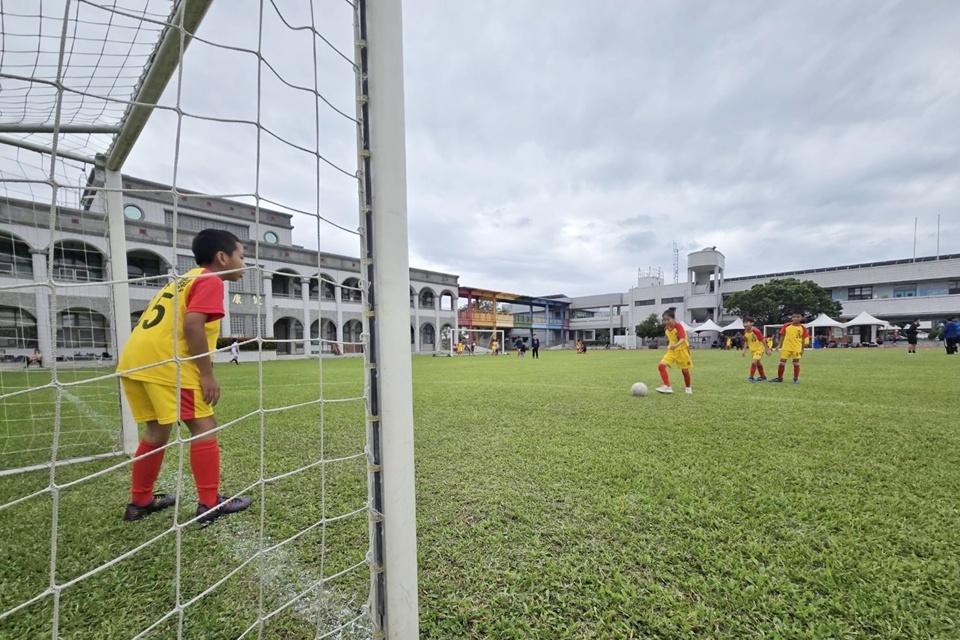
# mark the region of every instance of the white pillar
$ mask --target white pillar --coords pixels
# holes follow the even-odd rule
[[[337,345],[341,352],[344,353],[343,314],[342,303],[342,288],[338,285],[334,287],[335,298],[336,330],[336,339]]]
[[[381,0],[359,3],[356,44],[361,62],[359,85],[362,94],[358,102],[358,111],[366,116],[360,128],[361,157],[370,191],[364,193],[360,224],[369,231],[361,254],[365,260],[363,277],[375,291],[372,317],[365,317],[365,330],[371,321],[376,327],[370,349],[366,349],[367,379],[372,385],[369,404],[368,435],[378,469],[371,472],[371,500],[383,516],[371,518],[370,530],[373,540],[383,540],[374,546],[374,558],[384,573],[372,575],[372,601],[381,604],[372,611],[373,635],[384,633],[389,640],[413,640],[419,637],[412,378],[411,356],[408,346],[409,317],[406,310],[410,283],[406,184],[402,7],[400,0]]]
[[[224,315],[221,320],[220,331],[220,336],[223,337],[231,336],[233,332],[232,332],[230,316],[230,307],[232,294],[229,289],[229,283],[224,282]]]
[[[434,348],[434,352],[440,352],[442,345],[440,313],[440,298],[434,298],[434,321],[435,329]]]
[[[110,253],[109,261],[111,278],[117,281],[113,286],[114,310],[114,328],[117,341],[115,354],[117,358],[128,340],[131,332],[130,316],[129,287],[126,281],[128,271],[127,266],[125,228],[123,209],[122,176],[119,170],[104,170],[105,181]],[[126,398],[125,394],[121,393],[121,424],[123,448],[125,453],[132,455],[136,452],[139,439],[138,429]]]
[[[263,297],[260,302],[264,307],[265,326],[264,329],[264,337],[273,337],[274,313],[272,282],[272,274],[268,273],[264,273],[262,278],[263,292]]]
[[[303,311],[303,347],[305,355],[310,355],[311,351],[310,330],[310,304],[309,291],[310,277],[303,277],[301,280],[301,295]]]
[[[38,346],[44,358],[51,362],[54,355],[53,331],[56,327],[56,320],[50,317],[49,289],[44,285],[47,281],[47,254],[45,250],[31,250],[34,282],[38,283],[35,292],[35,298],[38,340]]]

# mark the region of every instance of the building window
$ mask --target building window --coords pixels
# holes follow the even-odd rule
[[[960,295],[960,280],[952,280],[948,282],[948,295]]]
[[[873,286],[864,286],[862,287],[852,287],[848,288],[848,300],[869,300],[873,298]]]
[[[38,336],[37,321],[33,316],[19,308],[9,307],[0,307],[0,347],[7,348],[34,349],[38,347]]]
[[[245,293],[244,277],[240,279],[235,281],[229,281],[228,285],[228,289],[230,293]]]
[[[904,286],[899,286],[894,288],[893,295],[894,298],[909,298],[916,297],[917,293],[917,288],[915,284],[914,285]]]
[[[197,267],[195,258],[191,255],[177,255],[177,262],[176,271],[181,275]]]
[[[246,328],[247,324],[246,320],[247,316],[242,314],[231,314],[230,319],[230,326],[231,336],[238,337],[242,337],[246,336]]]
[[[263,236],[263,240],[269,244],[277,244],[279,241],[279,237],[275,232],[271,231],[267,231]]]
[[[28,245],[12,236],[2,235],[0,239],[0,276],[24,276],[30,279],[33,275],[32,258]]]
[[[201,217],[183,213],[178,213],[177,218],[177,225],[179,229],[189,231],[197,232],[209,228],[229,231],[242,240],[249,240],[249,227]],[[171,228],[174,226],[174,216],[172,211],[165,211],[165,217],[166,225]]]
[[[682,303],[684,302],[684,296],[678,296],[676,297],[669,297],[661,299],[661,304]]]
[[[75,309],[65,311],[59,315],[59,321],[57,329],[57,346],[61,348],[106,348],[108,344],[107,333],[107,323],[104,316],[94,311],[86,309]]]
[[[142,220],[144,216],[143,212],[141,208],[137,206],[132,204],[124,205],[123,212],[124,215],[127,219],[136,221],[138,220]]]
[[[636,300],[633,305],[637,307],[644,306],[649,306],[655,304],[655,299],[645,299],[643,300]]]
[[[164,286],[167,282],[167,278],[156,277],[166,275],[166,270],[165,265],[160,258],[152,254],[145,252],[130,252],[127,258],[127,271],[128,279],[153,278],[149,280],[141,280],[130,283],[135,286],[157,287],[158,288]]]
[[[78,242],[63,242],[54,249],[54,277],[61,280],[85,282],[96,281],[103,281],[104,275],[103,257],[97,249]]]
[[[355,278],[349,278],[344,281],[341,290],[341,300],[344,302],[351,302],[358,303],[362,302],[362,293],[359,288],[359,279]],[[431,306],[432,304],[432,296],[431,298]]]

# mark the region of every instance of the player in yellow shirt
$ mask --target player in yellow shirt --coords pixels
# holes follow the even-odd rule
[[[767,381],[761,360],[764,354],[771,355],[771,350],[767,345],[762,334],[754,325],[756,319],[748,316],[743,319],[744,331],[744,340],[748,348],[743,351],[744,357],[749,350],[752,358],[748,382]],[[760,375],[755,377],[756,372]]]
[[[794,371],[793,383],[798,385],[800,370],[800,361],[804,349],[809,343],[810,336],[808,330],[802,325],[802,313],[796,312],[791,315],[791,321],[782,326],[779,333],[781,340],[780,344],[781,352],[777,378],[770,379],[770,382],[782,382],[786,361],[792,358]]]
[[[204,229],[193,239],[192,248],[198,266],[163,288],[152,300],[135,327],[119,358],[117,370],[121,378],[122,387],[136,421],[146,427],[132,465],[131,501],[126,507],[124,521],[135,521],[175,504],[175,496],[153,492],[173,425],[183,421],[191,431],[190,464],[198,492],[197,521],[204,526],[219,516],[244,510],[252,503],[247,497],[229,499],[219,494],[220,456],[215,433],[209,434],[217,426],[213,406],[217,404],[221,391],[213,372],[212,357],[224,312],[224,280],[239,281],[244,265],[244,249],[238,238],[225,230]]]
[[[692,394],[691,379],[689,370],[693,365],[686,334],[683,326],[675,321],[675,308],[670,308],[664,312],[662,317],[668,342],[667,351],[658,366],[663,385],[657,388],[657,392],[667,394],[673,393],[668,374],[667,368],[676,363],[681,370],[685,385],[685,393]]]

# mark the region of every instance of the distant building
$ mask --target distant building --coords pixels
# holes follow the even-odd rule
[[[209,227],[230,230],[247,245],[248,265],[262,268],[227,286],[222,336],[249,337],[257,335],[295,341],[278,345],[280,354],[295,355],[330,350],[331,343],[338,343],[342,352],[350,352],[361,337],[360,258],[315,251],[294,245],[291,214],[260,208],[259,228],[252,205],[180,190],[178,209],[178,246],[173,246],[173,195],[169,186],[127,176],[123,177],[128,279],[184,272],[196,266],[189,246],[196,232]],[[10,358],[30,353],[35,348],[50,354],[52,330],[60,355],[116,353],[110,290],[109,260],[105,195],[100,190],[102,178],[95,174],[84,196],[84,209],[57,208],[53,276],[57,284],[55,327],[50,326],[51,289],[47,288],[50,203],[0,198],[0,356]],[[450,349],[456,332],[459,280],[457,275],[412,268],[410,297],[411,349],[417,353]],[[166,277],[130,285],[131,324],[137,320]],[[260,236],[259,261],[256,266],[253,245],[256,233]]]

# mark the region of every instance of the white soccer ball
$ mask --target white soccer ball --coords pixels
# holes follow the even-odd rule
[[[636,382],[631,386],[631,391],[634,396],[643,397],[648,394],[648,388],[644,383],[640,382]]]

